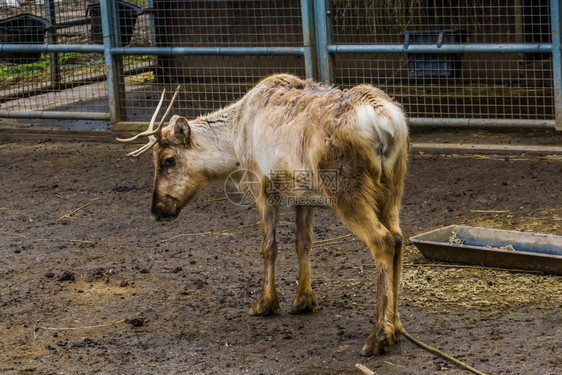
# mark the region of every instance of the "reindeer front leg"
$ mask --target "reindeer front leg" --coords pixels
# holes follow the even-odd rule
[[[264,316],[272,314],[279,309],[279,301],[274,281],[275,273],[275,263],[278,251],[275,232],[276,232],[276,225],[278,208],[267,203],[265,198],[261,197],[257,202],[257,207],[260,215],[263,238],[262,248],[264,261],[264,269],[263,286],[260,297],[254,304],[249,311],[250,315],[259,316]]]

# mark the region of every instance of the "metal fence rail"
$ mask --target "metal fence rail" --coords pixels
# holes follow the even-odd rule
[[[105,82],[105,64],[103,60],[103,47],[89,45],[89,21],[86,17],[87,2],[72,3],[56,1],[30,1],[10,2],[6,1],[0,8],[0,43],[2,43],[0,51],[0,116],[5,117],[65,118],[85,118],[103,120],[109,119],[106,100],[99,100],[81,108],[79,112],[71,113],[68,109],[77,108],[74,104],[88,99],[108,97]]]
[[[0,1],[0,117],[47,118],[79,118],[109,121],[120,127],[147,121],[155,107],[162,89],[180,84],[183,88],[176,107],[189,117],[217,109],[240,97],[262,77],[277,72],[288,72],[346,87],[366,82],[376,85],[404,104],[413,126],[479,126],[562,127],[562,93],[559,1],[502,0],[491,4],[477,0],[440,0],[407,2],[331,0],[279,0],[199,1],[187,0],[99,1],[36,0],[19,2],[22,6],[10,6]]]
[[[494,126],[556,126],[553,73],[556,68],[553,64],[552,29],[550,24],[558,21],[551,15],[551,5],[545,1],[529,3],[515,0],[496,2],[490,5],[476,1],[458,1],[438,0],[431,2],[432,7],[427,6],[428,2],[397,2],[391,6],[377,1],[355,2],[334,0],[326,11],[330,15],[331,25],[327,26],[331,41],[323,48],[324,62],[321,78],[345,86],[366,80],[372,81],[404,104],[413,125]],[[553,14],[558,12],[558,2],[552,1]]]

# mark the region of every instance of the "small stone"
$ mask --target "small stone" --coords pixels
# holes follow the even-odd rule
[[[75,281],[75,274],[69,271],[64,271],[63,275],[57,280],[59,281]]]
[[[145,325],[146,324],[146,320],[144,318],[140,317],[136,318],[134,318],[129,320],[128,323],[129,323],[135,327],[140,327]]]

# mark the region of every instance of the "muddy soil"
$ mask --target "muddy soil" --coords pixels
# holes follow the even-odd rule
[[[374,265],[368,251],[329,210],[318,210],[315,219],[315,243],[312,254],[313,284],[319,304],[317,313],[291,316],[288,311],[296,289],[297,260],[294,248],[294,219],[290,208],[283,209],[278,230],[280,249],[276,274],[282,309],[277,315],[263,318],[250,317],[246,312],[259,293],[262,275],[261,244],[255,209],[237,206],[226,200],[221,185],[208,188],[172,223],[156,224],[149,217],[153,168],[149,154],[135,160],[124,157],[130,146],[95,139],[75,140],[0,138],[1,193],[0,204],[0,373],[5,374],[358,374],[354,364],[361,363],[380,374],[463,374],[468,372],[402,339],[384,355],[368,360],[357,355],[373,325],[375,296]],[[558,276],[451,265],[428,261],[408,242],[404,261],[399,308],[404,326],[415,337],[489,374],[559,374],[562,367],[562,277]],[[497,155],[421,153],[412,152],[402,211],[403,228],[407,237],[444,225],[461,224],[562,235],[562,158],[558,155],[521,154]]]

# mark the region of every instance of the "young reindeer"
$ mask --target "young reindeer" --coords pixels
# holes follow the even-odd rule
[[[316,299],[311,287],[309,254],[311,249],[314,206],[307,202],[323,202],[335,211],[352,232],[368,246],[375,260],[377,280],[376,318],[374,327],[361,351],[362,355],[369,356],[384,352],[398,337],[402,330],[397,309],[398,286],[402,260],[402,236],[399,224],[399,208],[406,169],[408,146],[408,132],[405,115],[401,107],[382,91],[370,85],[361,85],[344,91],[286,74],[280,74],[265,78],[237,102],[206,116],[191,120],[175,115],[164,128],[164,122],[178,93],[179,87],[158,127],[154,129],[155,120],[164,99],[164,92],[147,131],[120,141],[131,142],[140,137],[149,137],[149,143],[128,155],[136,158],[152,148],[155,173],[151,217],[157,221],[173,220],[203,186],[213,181],[226,179],[232,172],[241,169],[248,171],[239,186],[250,191],[256,199],[263,237],[264,278],[261,294],[250,310],[250,314],[262,316],[274,313],[280,307],[274,280],[275,261],[277,255],[276,228],[279,196],[291,197],[296,204],[296,246],[299,262],[298,290],[291,307],[291,313],[303,313],[315,310]],[[302,178],[302,171],[306,171],[307,178]]]

